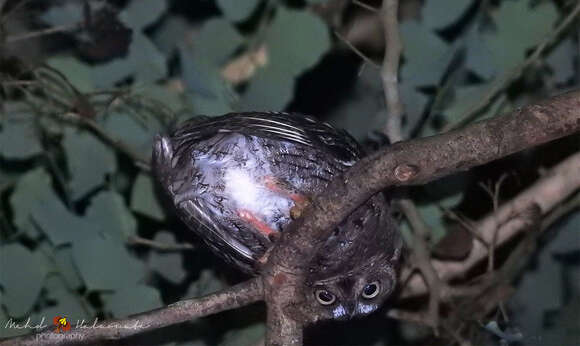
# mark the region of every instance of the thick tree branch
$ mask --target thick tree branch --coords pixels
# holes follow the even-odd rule
[[[148,331],[150,331],[227,310],[233,309],[263,300],[263,290],[260,278],[255,278],[213,294],[198,298],[180,301],[162,308],[138,314],[125,319],[117,319],[100,322],[94,328],[90,322],[87,328],[76,328],[60,334],[53,332],[54,328],[49,328],[39,333],[29,335],[22,337],[0,341],[0,346],[61,345],[72,345],[93,344],[110,340],[117,340]]]
[[[517,109],[513,113],[470,125],[462,129],[435,136],[397,143],[361,160],[342,176],[333,180],[324,192],[313,199],[311,206],[303,213],[302,217],[290,224],[270,256],[269,266],[278,265],[293,273],[300,273],[311,258],[336,226],[350,213],[371,196],[387,187],[423,184],[441,177],[469,169],[543,143],[575,133],[580,130],[580,91],[574,91]]]
[[[265,284],[265,291],[269,312],[275,312],[280,325],[292,325],[293,336],[283,338],[282,329],[270,330],[265,341],[270,345],[279,344],[279,340],[290,341],[302,333],[301,324],[308,323],[306,319],[285,313],[282,309],[293,302],[297,305],[303,300],[299,287],[305,274],[304,269],[336,226],[357,207],[374,194],[390,186],[423,184],[441,177],[471,168],[537,145],[578,132],[580,128],[580,91],[575,91],[518,109],[511,114],[498,117],[468,126],[463,129],[436,136],[405,142],[399,142],[360,161],[342,176],[333,180],[324,192],[314,198],[309,208],[283,232],[282,237],[272,251],[263,272],[268,282],[295,286],[294,289],[279,290],[281,285]]]

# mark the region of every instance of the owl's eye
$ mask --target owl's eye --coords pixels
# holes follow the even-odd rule
[[[335,302],[336,298],[335,295],[328,291],[323,289],[320,289],[315,291],[315,296],[318,302],[323,305],[330,305]]]
[[[366,285],[363,289],[362,293],[362,297],[367,299],[371,299],[375,297],[379,294],[380,288],[379,283],[377,280]]]

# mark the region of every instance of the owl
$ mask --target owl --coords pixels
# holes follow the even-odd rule
[[[227,114],[219,117],[197,117],[185,122],[167,136],[156,136],[153,154],[153,169],[164,190],[173,202],[179,218],[191,229],[221,258],[245,272],[257,275],[268,249],[272,247],[287,224],[292,221],[293,211],[301,210],[313,196],[323,191],[329,182],[354,164],[361,156],[361,149],[355,140],[348,134],[309,116],[299,114],[248,112]],[[348,216],[333,232],[309,264],[305,283],[306,300],[322,319],[344,319],[368,314],[376,310],[393,291],[395,287],[402,243],[391,213],[390,201],[380,192],[373,196]]]

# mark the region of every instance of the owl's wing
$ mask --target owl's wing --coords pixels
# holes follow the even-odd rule
[[[196,230],[204,235],[203,240],[212,248],[223,256],[229,261],[237,264],[249,272],[253,271],[253,267],[255,251],[249,248],[236,239],[228,235],[225,230],[217,225],[210,209],[200,199],[187,197],[187,189],[179,188],[190,186],[195,173],[190,166],[180,166],[179,170],[174,169],[177,162],[172,142],[170,138],[160,136],[156,136],[154,144],[153,157],[153,166],[158,179],[162,184],[165,190],[172,199],[177,211],[184,220],[189,220],[186,224],[191,228],[199,224],[206,231]]]
[[[316,152],[317,159],[304,163],[305,174],[316,176],[310,164],[327,168],[329,177],[353,164],[360,157],[360,150],[356,141],[344,131],[340,131],[327,124],[319,122],[310,117],[298,114],[254,112],[250,113],[233,113],[214,118],[195,118],[182,124],[168,137],[161,137],[157,139],[154,152],[154,163],[155,171],[171,196],[178,211],[185,220],[194,220],[203,226],[203,230],[197,230],[208,244],[223,256],[230,256],[229,260],[251,272],[252,268],[251,263],[265,251],[265,244],[254,239],[236,238],[220,225],[219,219],[208,204],[208,200],[200,200],[193,196],[187,196],[187,192],[195,183],[194,177],[198,172],[192,167],[193,151],[206,150],[229,133],[233,133],[270,139],[269,143],[276,146],[275,142],[291,142],[302,148],[295,153],[301,153],[296,160],[306,156],[306,152]],[[235,232],[236,237],[250,237],[253,232]],[[192,229],[195,222],[186,222]]]
[[[172,139],[177,145],[175,149],[179,156],[184,151],[188,151],[192,144],[214,136],[218,133],[236,132],[242,134],[296,143],[311,147],[315,147],[319,150],[325,151],[328,155],[349,165],[361,157],[361,149],[357,142],[346,131],[337,129],[326,123],[322,123],[307,115],[293,113],[271,112],[246,112],[244,113],[230,113],[220,117],[212,118],[203,117],[201,122],[197,117],[184,123],[172,134]]]

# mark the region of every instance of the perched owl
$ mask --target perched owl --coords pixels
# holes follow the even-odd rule
[[[258,274],[259,262],[291,220],[292,211],[305,205],[310,197],[322,192],[330,181],[355,163],[361,156],[358,144],[351,136],[311,117],[299,114],[249,112],[245,113],[233,113],[213,118],[197,117],[182,124],[170,135],[156,138],[153,156],[154,170],[164,189],[171,198],[181,219],[206,242],[215,253],[245,272]],[[377,309],[394,290],[401,247],[401,240],[391,213],[390,204],[383,194],[377,194],[363,204],[338,226],[309,265],[306,284],[307,301],[319,309],[321,318],[341,319],[367,314]]]

